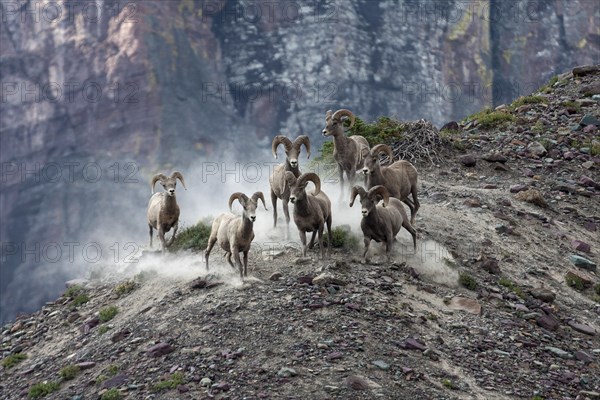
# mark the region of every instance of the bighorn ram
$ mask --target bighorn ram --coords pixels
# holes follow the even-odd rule
[[[342,117],[347,117],[350,121],[350,128],[354,125],[355,117],[352,112],[346,109],[341,109],[333,113],[329,109],[326,114],[326,125],[322,132],[325,137],[333,136],[334,149],[333,156],[338,166],[338,172],[340,180],[342,193],[344,185],[343,176],[345,172],[350,185],[354,184],[356,172],[360,170],[363,166],[363,155],[369,151],[369,144],[365,138],[359,135],[354,135],[349,137],[345,136]]]
[[[283,145],[286,155],[286,159],[285,163],[276,167],[269,180],[271,191],[271,199],[273,210],[274,227],[276,227],[277,221],[277,198],[281,199],[286,222],[286,238],[289,233],[289,224],[290,218],[288,205],[290,194],[289,186],[286,183],[286,172],[291,172],[297,178],[300,174],[300,170],[298,164],[298,160],[301,150],[303,144],[307,153],[307,158],[310,158],[310,141],[307,135],[298,136],[293,142],[288,138],[282,135],[278,135],[273,139],[272,146],[273,157],[277,158],[277,150],[279,145]]]
[[[321,183],[319,177],[314,173],[305,173],[296,178],[292,172],[286,172],[286,181],[290,188],[290,200],[294,206],[294,221],[298,229],[303,248],[302,251],[303,257],[306,257],[307,246],[306,243],[306,232],[312,232],[309,248],[313,247],[316,234],[318,233],[318,238],[321,251],[321,258],[324,258],[323,233],[326,224],[329,238],[328,253],[332,243],[331,228],[332,221],[331,206],[331,202],[325,193],[321,191]],[[308,182],[313,182],[315,186],[315,191],[311,194],[306,194],[306,188]]]
[[[363,256],[365,262],[367,262],[367,254],[371,240],[386,243],[386,256],[388,260],[395,237],[402,227],[403,227],[412,234],[414,248],[416,251],[416,232],[412,225],[408,222],[408,218],[401,201],[396,198],[390,198],[387,190],[384,186],[378,185],[366,192],[361,186],[354,186],[351,193],[350,200],[350,207],[353,206],[356,196],[360,195],[360,202],[362,206],[362,215],[361,228],[363,232],[365,249]],[[383,205],[377,205],[382,198],[383,200]]]
[[[258,200],[261,200],[266,211],[267,210],[262,192],[255,192],[250,199],[244,194],[240,192],[236,192],[231,195],[228,202],[230,211],[235,200],[239,201],[243,208],[243,216],[237,216],[231,213],[224,213],[218,216],[213,222],[207,247],[205,251],[206,268],[209,269],[209,258],[211,250],[217,241],[221,247],[226,253],[228,263],[234,268],[238,267],[242,280],[247,274],[248,254],[252,240],[254,239],[253,225],[256,219],[256,209],[258,205]],[[240,259],[239,252],[243,252],[243,267]],[[235,258],[236,267],[231,260],[232,254]]]
[[[155,175],[152,179],[151,184],[153,194],[148,205],[147,216],[149,228],[150,242],[150,248],[152,248],[153,234],[153,229],[158,230],[158,236],[161,243],[163,255],[168,247],[173,243],[178,227],[178,222],[180,210],[175,197],[176,180],[179,179],[187,191],[181,172],[174,171],[170,177],[160,174]],[[157,181],[162,185],[166,192],[154,193],[154,188]],[[173,227],[174,229],[172,236],[167,244],[165,240],[165,234]]]
[[[411,213],[411,224],[414,225],[417,212],[420,206],[417,196],[417,180],[418,176],[416,168],[409,162],[404,160],[397,161],[387,166],[380,166],[379,154],[384,152],[392,163],[393,159],[393,153],[390,146],[382,144],[378,144],[372,148],[365,158],[363,171],[367,178],[367,188],[370,189],[378,185],[383,185],[388,191],[390,196],[399,199],[409,206]],[[412,192],[412,201],[408,197]]]

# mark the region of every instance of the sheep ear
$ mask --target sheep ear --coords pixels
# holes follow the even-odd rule
[[[368,148],[364,147],[361,150],[361,155],[363,159],[367,157],[369,155],[370,151]]]

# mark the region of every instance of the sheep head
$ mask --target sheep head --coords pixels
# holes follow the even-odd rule
[[[230,196],[228,204],[231,211],[232,209],[232,205],[235,200],[238,200],[244,211],[243,212],[244,218],[246,218],[252,222],[256,221],[256,211],[258,204],[259,199],[263,202],[263,207],[268,211],[265,203],[264,196],[262,192],[256,192],[249,198],[243,193],[239,192],[235,192]]]
[[[363,217],[367,217],[376,207],[379,202],[383,199],[384,203],[383,206],[386,207],[389,201],[389,193],[385,187],[381,185],[377,185],[372,188],[367,192],[360,186],[356,186],[352,187],[350,207],[352,207],[354,203],[356,196],[359,195],[360,197],[360,202],[362,207],[361,212]]]
[[[293,204],[306,198],[306,193],[305,189],[309,182],[313,182],[315,186],[315,190],[312,194],[314,197],[320,193],[321,184],[320,179],[317,174],[311,172],[302,174],[297,179],[292,172],[288,171],[286,174],[286,182],[290,189],[290,201]]]
[[[332,110],[328,110],[326,114],[326,125],[322,132],[323,136],[334,136],[343,135],[344,131],[344,127],[342,118],[347,117],[350,122],[349,130],[353,126],[355,121],[355,117],[352,112],[346,109],[341,109],[333,113]]]
[[[367,175],[374,172],[373,171],[380,167],[379,154],[384,153],[388,156],[390,161],[394,160],[393,159],[393,152],[390,146],[383,144],[378,144],[371,149],[364,159],[363,174]]]
[[[277,149],[279,145],[283,144],[287,159],[293,169],[298,166],[298,159],[301,151],[301,147],[303,144],[307,152],[307,158],[310,158],[310,141],[307,135],[302,135],[296,138],[294,142],[291,142],[290,139],[283,135],[278,135],[273,139],[272,146],[272,151],[274,158],[277,158]]]
[[[176,182],[178,178],[186,191],[187,189],[184,182],[183,176],[179,171],[174,171],[169,178],[163,174],[158,174],[153,177],[151,182],[152,194],[154,194],[154,188],[157,181],[162,185],[166,192],[170,197],[175,195]]]

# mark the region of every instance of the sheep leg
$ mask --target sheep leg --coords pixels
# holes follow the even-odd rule
[[[275,193],[271,189],[271,200],[273,208],[273,215],[274,223],[273,227],[275,228],[277,223],[277,197]]]
[[[314,247],[314,243],[317,232],[317,230],[314,230],[312,234],[311,239],[308,245],[308,248],[311,249]]]
[[[215,237],[210,236],[207,247],[204,254],[205,254],[206,269],[208,272],[209,268],[209,256],[211,251],[217,241],[216,234]]]
[[[325,225],[321,224],[318,229],[318,237],[321,254],[321,259],[325,259],[325,250],[323,246],[323,234],[324,226]],[[314,234],[317,232],[313,232],[313,237],[314,239]]]
[[[164,228],[161,224],[158,229],[158,236],[161,243],[162,254],[165,254],[167,245],[166,247],[165,232]]]
[[[153,245],[153,229],[152,225],[149,224],[149,231],[150,241],[149,248],[152,249]]]
[[[289,239],[289,227],[290,219],[289,208],[289,204],[287,199],[283,199],[282,202],[283,209],[285,217],[286,223],[286,229],[285,240]]]
[[[228,252],[225,254],[227,261],[232,268],[235,269],[235,267],[231,259],[232,257],[232,253],[230,252]]]
[[[302,256],[305,257],[306,257],[307,248],[306,243],[306,232],[302,230],[299,230],[299,235],[302,245]]]
[[[239,251],[236,249],[232,249],[233,255],[235,259],[235,263],[240,273],[240,278],[243,279],[243,268],[242,263],[240,257]]]
[[[344,181],[343,174],[344,176],[344,171],[341,165],[338,164],[338,173],[341,187],[340,198],[341,199],[343,198],[344,186]]]
[[[248,251],[244,251],[243,254],[243,258],[244,272],[244,276],[247,276],[247,272],[248,256]]]
[[[363,255],[363,260],[365,264],[369,262],[368,258],[367,257],[367,253],[368,253],[371,240],[371,239],[372,238],[364,236],[364,243],[365,249]]]
[[[327,255],[329,258],[330,252],[330,250],[333,245],[332,244],[332,235],[331,231],[332,219],[331,215],[329,215],[326,221],[328,234],[328,242]]]
[[[416,251],[416,245],[417,233],[413,226],[407,221],[403,221],[403,222],[402,226],[410,233],[413,238],[413,246],[415,253]]]
[[[173,232],[172,236],[167,245],[169,247],[173,244],[175,237],[176,234],[178,229],[178,222],[177,220],[173,226]]]
[[[415,184],[415,187],[412,188],[412,194],[414,205],[414,216],[411,211],[411,224],[414,225],[415,225],[415,219],[418,209],[419,211],[420,205],[420,204],[417,197],[417,189]]]
[[[415,206],[412,201],[408,198],[406,198],[401,201],[404,203],[408,206],[411,212],[411,224],[414,224],[414,220],[416,215],[416,211]]]
[[[393,233],[391,231],[387,233],[386,238],[386,261],[389,262],[392,249],[393,242],[395,238],[393,235]]]

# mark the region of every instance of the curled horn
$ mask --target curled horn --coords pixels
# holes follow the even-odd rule
[[[383,186],[381,185],[377,185],[370,189],[368,193],[369,199],[370,197],[373,201],[377,202],[378,200],[377,196],[381,196],[383,200],[383,206],[385,207],[388,205],[389,201],[389,193],[387,189]]]
[[[158,174],[154,176],[151,181],[151,186],[152,194],[154,194],[154,188],[157,181],[163,181],[167,179],[167,177],[163,174]]]
[[[310,181],[314,183],[316,189],[315,190],[312,194],[314,196],[318,195],[320,193],[321,189],[321,183],[320,179],[316,173],[310,172],[309,173],[305,173],[300,176],[297,183],[299,185],[307,183],[307,181]]]
[[[390,164],[393,160],[393,152],[390,146],[388,145],[382,144],[378,144],[371,149],[371,154],[376,157],[382,152],[386,154],[389,158]]]
[[[310,141],[308,136],[306,135],[301,135],[296,138],[293,144],[293,146],[297,148],[298,152],[300,152],[300,146],[303,145],[305,146],[307,153],[307,159],[310,158],[311,153],[310,146]]]
[[[367,195],[367,194],[363,187],[359,186],[354,186],[352,189],[350,197],[350,202],[349,207],[353,207],[354,202],[357,195],[360,195],[361,199]]]
[[[291,188],[292,187],[296,184],[297,180],[296,176],[290,171],[287,171],[285,174],[285,181],[287,186]]]
[[[332,117],[334,119],[340,120],[342,116],[347,116],[350,120],[350,124],[349,128],[353,128],[351,127],[353,126],[355,121],[355,117],[351,111],[346,109],[340,109],[335,112]]]
[[[186,191],[187,189],[185,185],[183,175],[178,171],[176,171],[172,173],[171,178],[175,179],[175,178],[179,179],[183,186]]]
[[[326,113],[326,121],[330,119],[331,119],[331,118],[333,114],[332,110],[328,110]]]
[[[280,144],[283,144],[285,149],[286,153],[292,148],[292,143],[289,138],[283,135],[276,135],[272,142],[272,153],[275,159],[276,157],[277,159],[277,149]]]
[[[259,191],[260,192],[255,192],[251,197],[254,202],[258,203],[258,199],[260,199],[262,201],[264,209],[267,211],[269,211],[268,210],[266,206],[264,197],[263,193]]]
[[[246,203],[248,201],[248,197],[243,193],[239,192],[235,192],[230,196],[228,204],[229,205],[229,209],[232,210],[232,205],[233,201],[237,199],[243,207]]]

